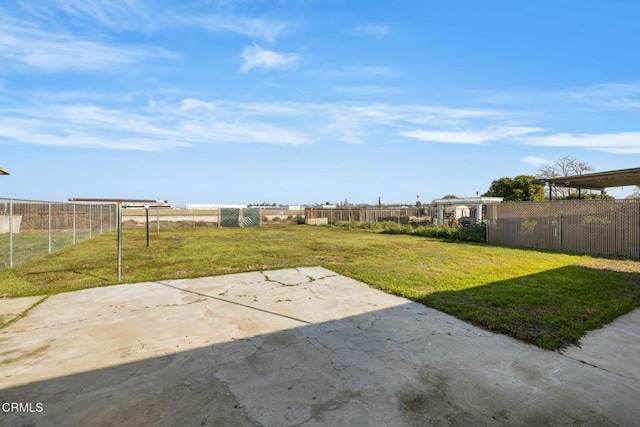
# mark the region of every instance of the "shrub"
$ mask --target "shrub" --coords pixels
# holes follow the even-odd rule
[[[467,227],[459,227],[459,240],[473,242],[486,243],[486,224],[474,224]]]

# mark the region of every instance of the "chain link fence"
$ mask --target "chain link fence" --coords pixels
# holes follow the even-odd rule
[[[437,216],[437,208],[430,206],[420,208],[412,207],[384,208],[359,207],[347,208],[331,208],[315,207],[307,208],[305,214],[307,224],[322,225],[341,225],[349,223],[357,223],[396,222],[399,224],[405,224],[417,226],[430,224],[434,223]]]
[[[543,202],[513,202],[489,206],[487,216],[489,223],[487,231],[487,242],[494,244],[559,250],[597,255],[620,256],[632,258],[640,258],[640,200],[556,200]]]
[[[150,208],[148,214],[149,228],[159,233],[162,230],[181,228],[212,227],[245,227],[290,225],[304,223],[304,210],[264,207],[238,208],[229,208],[221,207],[212,209],[186,209],[182,208],[162,209]],[[129,228],[146,227],[147,213],[142,207],[136,209],[125,209],[123,213],[123,228]]]
[[[112,204],[86,204],[8,199],[0,198],[0,269],[16,266],[29,260],[41,257],[53,252],[77,243],[116,229],[116,206]]]

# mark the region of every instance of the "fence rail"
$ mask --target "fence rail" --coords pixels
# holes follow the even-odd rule
[[[490,206],[487,217],[489,221],[487,242],[494,244],[551,249],[599,255],[640,258],[640,200],[557,200],[542,202],[514,202]]]
[[[116,207],[112,204],[86,204],[25,200],[0,198],[0,269],[15,266],[32,259],[44,256],[52,252],[91,238],[112,230],[116,228]]]

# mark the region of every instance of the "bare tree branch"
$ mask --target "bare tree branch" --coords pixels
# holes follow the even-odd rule
[[[581,175],[587,172],[594,171],[594,168],[588,163],[569,156],[566,156],[549,165],[542,166],[537,172],[536,177],[541,178],[555,178],[567,176]],[[563,187],[553,187],[552,192],[553,197],[566,197],[577,192],[577,190],[575,189]]]

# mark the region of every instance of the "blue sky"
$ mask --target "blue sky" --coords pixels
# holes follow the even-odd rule
[[[337,202],[371,203],[428,201],[449,194],[469,196],[485,192],[495,178],[535,173],[544,164],[568,156],[588,162],[598,171],[640,166],[640,3],[625,1],[483,1],[267,0],[153,1],[73,0],[7,1],[0,3],[0,165],[12,174],[0,179],[0,197],[63,201],[70,197],[163,198],[174,204],[276,202],[286,204]],[[634,189],[609,189],[609,193],[622,198]]]

